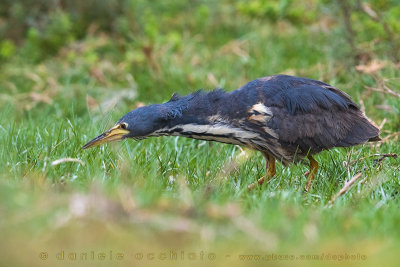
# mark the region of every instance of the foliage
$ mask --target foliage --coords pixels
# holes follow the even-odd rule
[[[370,59],[372,53],[383,54],[395,60],[400,60],[400,23],[399,19],[400,11],[400,7],[397,0],[380,0],[358,1],[349,1],[337,0],[334,4],[330,4],[332,15],[342,16],[342,29],[348,37],[351,46],[353,46],[353,51],[364,57],[360,60],[366,60]],[[333,1],[325,1],[331,3]],[[355,48],[359,51],[354,51]]]
[[[317,1],[298,1],[288,0],[280,1],[276,0],[272,1],[253,0],[251,1],[241,1],[237,3],[237,7],[240,12],[247,15],[247,16],[256,17],[269,20],[275,23],[279,21],[285,20],[298,25],[309,24],[315,22],[318,15],[316,8]]]

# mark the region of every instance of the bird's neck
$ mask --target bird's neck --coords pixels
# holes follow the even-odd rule
[[[185,106],[180,115],[169,119],[163,128],[157,130],[153,136],[182,136],[197,139],[211,141],[216,141],[225,143],[243,145],[246,139],[256,137],[254,133],[241,129],[234,120],[226,115],[221,104],[227,100],[222,98],[228,96],[226,95],[221,95],[217,101],[204,101],[204,99],[194,99],[184,104]],[[171,107],[172,108],[179,109],[181,106]],[[178,102],[177,105],[182,105],[183,103]]]

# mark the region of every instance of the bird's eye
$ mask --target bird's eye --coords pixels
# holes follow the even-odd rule
[[[120,128],[125,130],[126,128],[127,130],[127,123],[121,123],[120,126]]]

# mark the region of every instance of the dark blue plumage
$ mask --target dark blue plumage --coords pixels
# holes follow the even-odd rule
[[[298,161],[308,156],[311,163],[311,173],[315,175],[318,165],[311,155],[333,147],[345,147],[379,140],[379,129],[373,125],[348,95],[336,88],[320,81],[285,75],[277,75],[257,79],[248,83],[242,87],[229,93],[219,89],[210,92],[198,91],[182,97],[175,94],[168,102],[138,108],[128,113],[120,119],[115,127],[123,133],[120,138],[132,138],[141,139],[151,136],[174,135],[241,145],[261,151],[269,163],[267,176],[272,176],[275,172],[275,165],[270,163],[276,159],[286,164]],[[106,137],[99,136],[83,148],[94,146]],[[310,177],[308,187],[310,186],[312,178]],[[114,136],[111,140],[119,140]]]
[[[251,82],[235,91],[228,93],[220,89],[209,92],[200,91],[181,97],[174,95],[171,100],[163,104],[158,104],[141,107],[126,114],[118,123],[126,122],[130,131],[125,137],[143,138],[149,136],[156,136],[160,129],[165,129],[159,135],[174,134],[173,128],[179,125],[195,124],[200,125],[208,125],[210,116],[218,116],[220,125],[222,120],[231,126],[245,130],[259,133],[261,137],[267,140],[273,137],[265,132],[265,128],[271,129],[277,136],[276,140],[283,149],[290,154],[298,153],[298,159],[303,158],[309,151],[316,153],[335,146],[350,146],[363,143],[378,136],[379,130],[368,121],[356,104],[352,102],[349,96],[343,92],[325,83],[305,78],[294,77],[286,75],[278,75],[258,79]],[[251,107],[259,103],[271,110],[273,115],[262,125],[257,121],[251,121],[247,120]],[[287,163],[297,159],[283,155],[278,151],[271,150],[275,157]],[[245,144],[261,150],[260,145],[252,143],[249,139]],[[182,131],[178,135],[186,135]]]
[[[237,91],[250,91],[256,89],[258,92],[257,99],[262,101],[268,106],[284,107],[293,115],[297,112],[311,112],[315,111],[319,108],[328,109],[334,106],[344,109],[351,107],[358,108],[350,99],[348,95],[325,83],[318,81],[305,78],[296,77],[285,75],[276,75],[255,80],[247,84]]]

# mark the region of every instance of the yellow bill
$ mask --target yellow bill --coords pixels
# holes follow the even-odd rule
[[[100,135],[89,142],[82,147],[82,149],[86,149],[103,144],[108,142],[115,141],[123,139],[123,136],[129,133],[130,132],[122,127],[120,123],[109,130]]]

